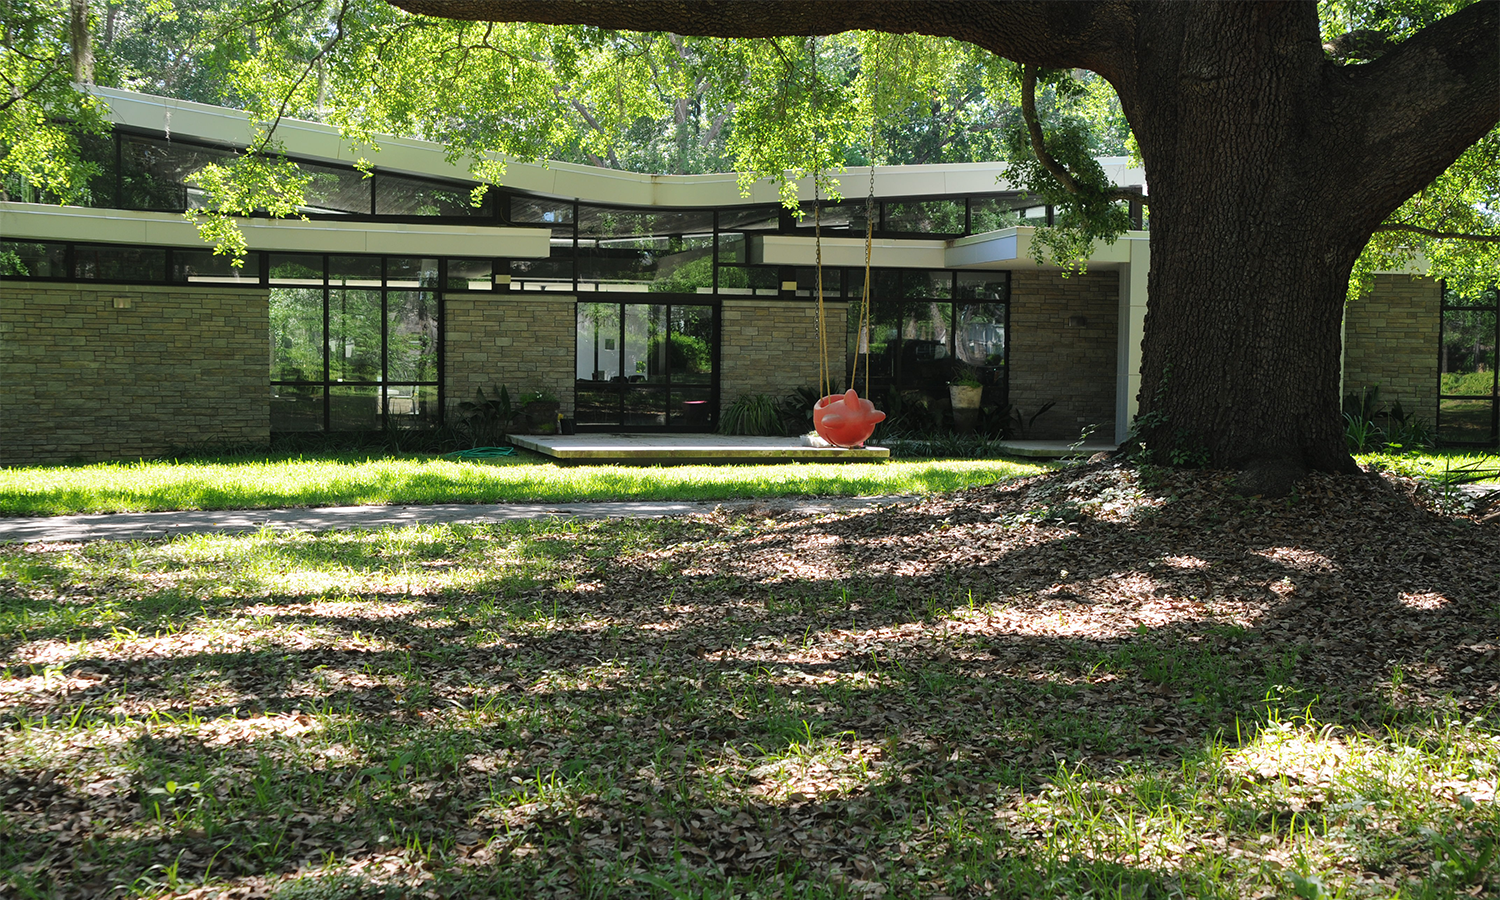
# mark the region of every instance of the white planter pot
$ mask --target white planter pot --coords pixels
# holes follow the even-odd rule
[[[973,385],[949,384],[949,392],[956,430],[961,433],[972,431],[976,424],[983,392],[983,386]]]

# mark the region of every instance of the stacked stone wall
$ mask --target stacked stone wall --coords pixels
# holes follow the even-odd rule
[[[799,387],[818,385],[820,372],[817,303],[805,301],[753,300],[725,299],[721,307],[720,405],[726,405],[744,395],[762,393],[780,397]],[[838,382],[846,381],[846,317],[848,303],[825,303],[825,324],[828,337],[828,357]]]
[[[1038,418],[1025,436],[1030,439],[1076,440],[1084,429],[1093,426],[1093,440],[1111,440],[1114,433],[1119,292],[1117,271],[1096,271],[1064,278],[1057,272],[1030,270],[1013,271],[1011,283],[1009,378],[1011,404],[1028,419],[1046,403],[1055,401],[1056,406]]]
[[[448,295],[445,301],[445,386],[449,407],[473,399],[481,387],[488,394],[503,384],[514,399],[529,391],[548,391],[559,398],[562,415],[573,415],[576,343],[576,303],[573,295]]]
[[[189,449],[269,444],[268,297],[266,290],[139,286],[120,287],[11,281],[0,285],[0,462],[11,465],[134,459]]]
[[[1437,280],[1401,275],[1378,275],[1372,292],[1349,303],[1345,311],[1343,391],[1347,394],[1378,388],[1381,404],[1388,406],[1399,401],[1405,411],[1419,415],[1430,427],[1436,424],[1438,384],[1438,346],[1441,312],[1441,289]]]

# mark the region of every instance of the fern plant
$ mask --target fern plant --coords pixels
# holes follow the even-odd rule
[[[719,433],[734,435],[754,435],[763,436],[784,435],[782,411],[777,399],[765,394],[745,394],[733,401],[720,414]]]

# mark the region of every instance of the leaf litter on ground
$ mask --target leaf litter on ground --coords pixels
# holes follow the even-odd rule
[[[1495,782],[1500,745],[1491,717],[1500,686],[1500,528],[1397,476],[1308,476],[1286,500],[1237,496],[1229,473],[1169,471],[1106,463],[867,510],[807,516],[774,504],[682,520],[440,527],[364,533],[197,538],[127,544],[32,545],[0,554],[0,724],[0,868],[15,894],[58,897],[677,896],[1390,896],[1474,896],[1500,888]]]

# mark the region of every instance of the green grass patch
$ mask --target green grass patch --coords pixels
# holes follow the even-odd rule
[[[469,462],[426,456],[371,456],[352,454],[311,457],[254,457],[0,469],[0,514],[26,516],[192,509],[202,510],[388,504],[602,501],[607,500],[719,500],[789,497],[836,497],[944,492],[1047,471],[1044,466],[1004,460],[917,460],[868,463],[690,466],[560,465],[530,457]]]
[[[918,897],[1473,897],[1500,890],[1499,734],[1493,721],[1442,707],[1404,707],[1373,725],[1350,714],[1376,685],[1311,679],[1275,631],[1187,619],[1169,628],[1057,632],[1061,606],[996,593],[977,569],[934,578],[794,573],[837,545],[804,521],[713,519],[439,526],[363,532],[188,536],[164,541],[0,549],[0,880],[10,897],[262,895],[283,900],[419,897],[826,898]],[[749,547],[777,553],[786,567],[718,563]],[[854,518],[840,540],[880,543],[884,534]],[[949,526],[940,518],[909,533],[933,536]]]
[[[1487,483],[1500,482],[1500,455],[1493,452],[1453,449],[1431,450],[1398,450],[1356,455],[1358,463],[1407,477],[1424,478],[1440,482],[1446,478],[1461,477],[1468,482]]]

